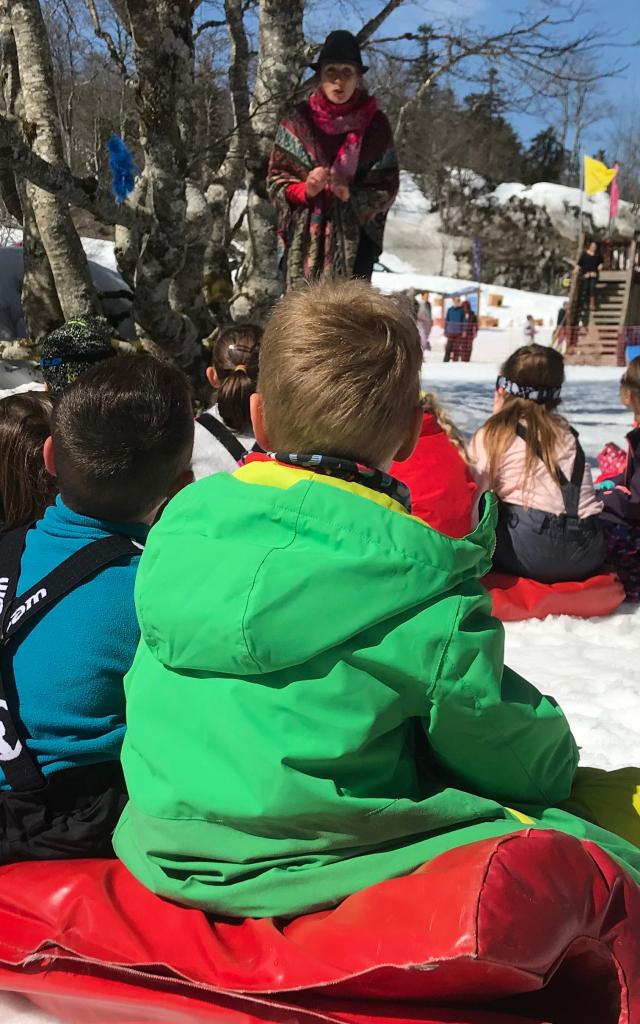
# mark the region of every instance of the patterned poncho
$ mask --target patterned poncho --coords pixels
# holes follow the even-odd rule
[[[399,182],[398,165],[391,128],[386,117],[366,93],[360,93],[347,115],[339,120],[331,133],[335,138],[344,120],[345,132],[335,141],[339,144],[338,155],[332,159],[323,148],[323,138],[327,139],[327,111],[331,106],[316,92],[310,99],[298,105],[280,124],[271,156],[268,179],[268,192],[278,211],[278,262],[286,267],[286,286],[328,275],[339,277],[352,276],[362,231],[366,232],[375,248],[380,252],[387,213],[397,194]],[[292,205],[287,197],[287,189],[291,185],[305,181],[309,171],[318,166],[337,169],[350,188],[350,199],[343,203],[327,189],[304,204]]]

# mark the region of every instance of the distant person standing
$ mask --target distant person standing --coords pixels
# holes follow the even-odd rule
[[[473,310],[469,301],[462,302],[463,316],[462,331],[459,349],[460,349],[460,361],[469,362],[472,354],[473,346],[478,330],[478,323],[476,314]]]
[[[464,321],[465,315],[461,303],[460,295],[453,295],[452,304],[447,311],[445,320],[444,329],[446,340],[444,362],[449,362],[453,357],[453,361],[458,361],[460,354],[460,345],[464,328]]]
[[[532,344],[535,342],[535,338],[537,331],[534,319],[532,315],[527,315],[524,330],[524,338],[525,344]]]
[[[595,311],[597,307],[596,297],[599,278],[599,272],[603,269],[603,265],[597,242],[591,241],[586,243],[583,251],[573,271],[581,274],[581,292],[583,300],[588,298],[590,311]]]
[[[567,324],[566,324],[568,308],[568,303],[565,302],[560,308],[557,315],[556,327],[554,331],[552,340],[551,347],[555,348],[562,353],[566,345],[567,329]]]
[[[417,297],[417,305],[418,307],[416,319],[418,329],[420,336],[423,352],[431,351],[430,336],[433,325],[433,321],[432,308],[428,291],[424,291]]]

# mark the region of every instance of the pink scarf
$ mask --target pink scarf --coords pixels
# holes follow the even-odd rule
[[[329,102],[320,86],[309,97],[308,103],[314,125],[325,134],[334,135],[346,134],[331,169],[332,173],[347,183],[352,183],[357,170],[364,133],[377,112],[377,100],[373,97],[358,89],[349,102],[341,105]]]

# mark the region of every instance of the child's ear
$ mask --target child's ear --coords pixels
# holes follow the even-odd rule
[[[46,470],[51,477],[56,477],[56,472],[53,442],[51,435],[45,441],[43,447],[43,459]]]
[[[422,425],[424,417],[424,412],[421,406],[417,406],[412,413],[409,429],[403,442],[394,457],[394,461],[404,461],[410,458],[414,451],[421,433]]]
[[[271,447],[265,424],[262,398],[259,393],[254,393],[250,398],[250,409],[251,419],[256,440],[261,449],[265,452],[270,451]]]
[[[167,501],[171,500],[175,495],[185,487],[194,482],[194,476],[193,471],[190,466],[189,468],[184,470],[178,475],[169,488],[167,495]]]
[[[208,382],[213,390],[217,390],[220,386],[220,381],[215,369],[213,366],[207,367],[205,372]]]
[[[495,414],[501,410],[503,406],[504,402],[505,392],[503,388],[497,388],[494,396],[493,409],[493,414]]]

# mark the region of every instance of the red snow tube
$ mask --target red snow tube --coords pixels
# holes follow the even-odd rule
[[[503,621],[516,621],[562,614],[586,618],[611,614],[626,598],[623,586],[614,574],[601,574],[580,582],[565,582],[553,584],[545,584],[526,578],[497,573],[491,573],[481,580],[493,598],[493,614]]]
[[[216,920],[198,911],[173,905],[149,893],[116,861],[52,862],[8,866],[0,869],[0,989],[21,993],[68,1024],[140,1024],[147,1021],[183,1024],[212,1020],[221,1024],[430,1024],[510,1024],[552,1021],[557,1024],[630,1024],[640,1021],[640,889],[611,857],[594,845],[547,829],[523,831],[448,851],[409,876],[385,882],[350,896],[338,908],[290,920]]]

